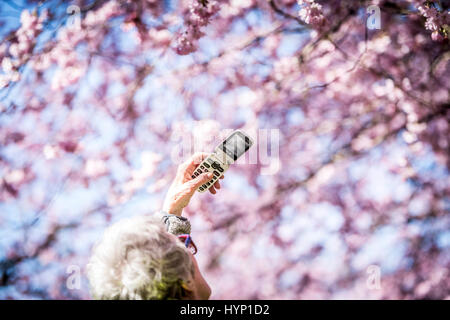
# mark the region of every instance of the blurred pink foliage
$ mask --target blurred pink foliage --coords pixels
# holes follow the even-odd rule
[[[17,16],[18,26],[5,35],[0,45],[0,227],[0,298],[90,298],[85,278],[80,290],[67,290],[67,266],[85,264],[92,246],[107,226],[129,214],[146,214],[158,210],[178,164],[174,161],[179,140],[189,136],[197,137],[202,150],[209,151],[215,144],[204,137],[221,137],[225,128],[240,128],[256,134],[260,128],[280,129],[280,171],[270,175],[261,175],[265,163],[237,165],[230,170],[218,195],[197,195],[186,210],[193,223],[193,236],[199,248],[198,260],[213,290],[213,298],[246,299],[370,298],[383,299],[449,298],[450,280],[449,228],[450,160],[449,106],[450,68],[448,31],[449,8],[445,1],[328,1],[256,0],[90,1],[78,0],[80,24],[66,25],[67,13],[49,2],[25,9]],[[365,30],[366,8],[374,3],[381,8],[381,30]],[[381,266],[381,289],[368,290],[366,269],[370,265]]]

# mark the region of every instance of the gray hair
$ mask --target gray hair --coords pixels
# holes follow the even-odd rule
[[[93,253],[87,267],[87,274],[91,288],[91,293],[94,299],[134,299],[138,300],[163,299],[180,299],[187,294],[186,285],[194,278],[194,265],[189,253],[182,242],[173,235],[168,233],[159,219],[149,216],[138,216],[121,220],[110,227],[105,232],[103,238],[94,248]]]

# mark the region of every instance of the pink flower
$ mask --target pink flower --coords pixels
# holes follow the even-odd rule
[[[149,36],[157,46],[167,46],[170,44],[172,37],[171,33],[167,30],[158,30],[153,28],[149,30]]]
[[[441,41],[447,37],[447,34],[443,35],[440,31],[444,25],[450,23],[450,12],[441,12],[431,5],[419,5],[418,8],[420,14],[426,18],[425,27],[428,30],[432,31],[431,38],[435,41]]]
[[[179,37],[177,41],[178,45],[177,44],[176,52],[180,55],[185,55],[189,54],[193,52],[197,49],[197,45],[195,43],[195,39],[191,37],[189,33],[185,32],[182,36]]]
[[[433,32],[431,36],[432,40],[436,41],[440,41],[444,40],[444,38],[437,30]]]
[[[37,16],[33,14],[29,14],[31,13],[27,10],[23,10],[25,11],[22,11],[20,19],[22,26],[23,29],[31,29],[37,24],[38,20]]]
[[[17,82],[20,78],[20,74],[17,70],[28,61],[36,43],[36,39],[42,31],[43,27],[42,23],[48,18],[48,12],[43,10],[39,18],[36,13],[31,14],[28,10],[23,10],[20,17],[21,25],[15,34],[15,41],[11,43],[8,49],[9,57],[6,56],[7,49],[4,45],[1,49],[1,53],[0,58],[3,58],[1,63],[3,70],[6,74],[0,78],[0,88],[8,86],[10,82]]]
[[[310,24],[314,27],[321,27],[324,23],[325,19],[322,13],[322,5],[315,3],[314,0],[298,0],[298,4],[302,7],[299,12],[300,19],[304,21],[306,24]]]
[[[210,19],[213,15],[219,11],[220,7],[218,1],[210,1],[204,6],[200,1],[196,0],[188,0],[188,12],[185,21],[187,25],[187,30],[183,32],[179,38],[178,37],[176,52],[180,55],[186,55],[193,52],[197,49],[197,40],[201,38],[204,34],[200,29],[208,24]]]

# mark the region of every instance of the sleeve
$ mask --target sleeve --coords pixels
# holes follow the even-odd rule
[[[175,235],[186,234],[190,234],[191,230],[191,226],[189,221],[186,217],[182,217],[167,213],[167,212],[162,211],[158,211],[156,214],[161,220],[165,225],[166,227],[167,232],[168,232]]]

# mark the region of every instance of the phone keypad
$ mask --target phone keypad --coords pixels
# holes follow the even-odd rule
[[[198,191],[203,192],[208,190],[210,186],[214,185],[214,184],[220,177],[225,170],[224,169],[219,162],[218,162],[211,158],[207,158],[200,164],[194,172],[192,176],[193,179],[197,177],[201,174],[205,172],[211,172],[213,173],[213,177],[207,182],[198,188]]]

